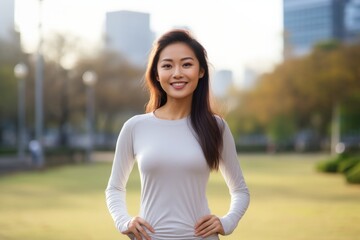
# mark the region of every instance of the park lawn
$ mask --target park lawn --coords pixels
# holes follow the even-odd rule
[[[343,176],[317,173],[314,166],[317,161],[325,159],[326,155],[239,155],[244,174],[251,193],[251,202],[248,210],[233,234],[220,239],[245,240],[360,240],[360,186],[346,184]],[[116,230],[106,207],[104,193],[111,168],[111,163],[102,162],[88,165],[74,165],[55,168],[42,172],[31,172],[14,174],[0,177],[0,240],[56,240],[127,239]],[[209,205],[214,214],[221,215],[225,214],[229,206],[230,199],[227,188],[220,173],[212,173],[208,188]],[[139,202],[139,176],[135,167],[128,184],[128,192],[127,199],[129,207],[129,212],[133,215],[137,213]]]

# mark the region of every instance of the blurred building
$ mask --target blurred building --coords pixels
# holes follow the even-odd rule
[[[349,0],[345,7],[345,22],[346,34],[346,38],[350,40],[359,39],[360,35],[360,0],[351,0],[350,2]]]
[[[284,28],[285,32],[284,41],[284,57],[298,56],[306,54],[311,50],[314,45],[320,41],[333,40],[338,40],[342,42],[352,42],[358,40],[360,36],[360,0],[284,0],[283,4],[284,10]]]
[[[150,28],[150,14],[130,11],[118,11],[114,12],[106,12],[106,27],[105,31],[106,37],[106,47],[119,53],[124,55],[131,63],[141,67],[146,65],[148,55],[152,46],[154,35]]]
[[[228,92],[233,85],[233,74],[231,70],[220,70],[215,72],[212,82],[212,90],[215,96],[221,98],[225,98],[228,93]]]
[[[13,40],[14,35],[15,31],[14,32],[15,26],[15,22],[14,18],[15,10],[15,1],[13,0],[0,0],[0,40],[7,41],[9,42]]]
[[[242,88],[245,90],[249,90],[254,88],[257,83],[260,73],[254,69],[252,68],[246,67],[244,70],[244,77],[242,85]]]

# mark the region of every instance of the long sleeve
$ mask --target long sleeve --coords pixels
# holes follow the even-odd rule
[[[133,148],[132,129],[131,125],[127,121],[120,132],[119,136],[117,140],[114,159],[111,173],[107,187],[105,193],[107,206],[112,217],[115,223],[116,228],[121,232],[125,232],[128,228],[128,224],[131,219],[131,217],[128,213],[126,205],[126,185],[130,174],[133,168],[135,160]]]
[[[229,128],[226,122],[224,120],[223,143],[222,158],[219,166],[222,174],[229,189],[231,197],[231,201],[230,208],[227,214],[219,219],[222,224],[224,229],[225,235],[231,234],[234,230],[238,224],[240,220],[245,213],[248,207],[250,199],[250,195],[241,170],[234,141],[233,137]]]

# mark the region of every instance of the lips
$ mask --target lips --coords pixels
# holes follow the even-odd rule
[[[188,82],[172,82],[174,83],[170,83],[171,86],[178,90],[184,88],[187,83]]]

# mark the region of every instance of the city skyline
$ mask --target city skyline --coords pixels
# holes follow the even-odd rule
[[[160,0],[147,1],[143,0],[123,1],[108,0],[104,1],[94,0],[85,1],[81,0],[77,1],[64,0],[60,2],[52,0],[43,0],[43,33],[59,32],[75,34],[88,43],[87,46],[95,46],[100,44],[104,32],[105,14],[110,11],[126,10],[143,12],[151,14],[151,29],[155,32],[156,36],[174,27],[189,27],[194,34],[207,49],[210,62],[214,71],[225,69],[233,71],[235,80],[238,84],[242,80],[245,69],[249,68],[261,71],[268,70],[282,59],[282,0],[262,0],[244,1],[238,6],[235,1],[224,1],[220,4],[215,1],[205,1],[201,0],[194,2],[189,0],[185,0],[178,4],[167,4]],[[37,39],[38,11],[38,0],[15,0],[15,19],[18,29],[22,34],[23,44],[28,52],[34,51]]]
[[[150,28],[150,14],[131,11],[123,11],[117,11],[107,12],[106,17],[106,24],[105,31],[106,41],[105,45],[108,50],[117,52],[127,57],[128,61],[137,66],[142,67],[146,67],[148,52],[149,54],[154,38],[154,34]]]
[[[316,43],[332,39],[348,43],[356,41],[359,37],[360,31],[360,0],[313,0],[309,1],[297,0],[284,0],[284,28],[286,29],[285,58],[308,54]]]

